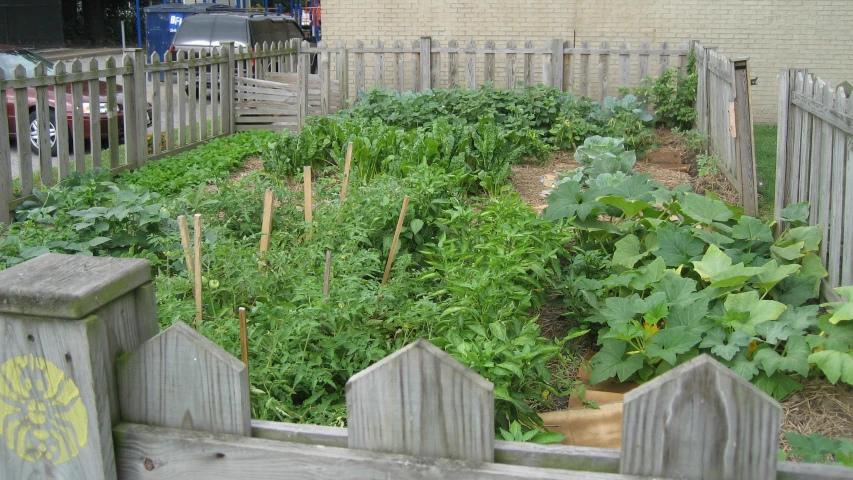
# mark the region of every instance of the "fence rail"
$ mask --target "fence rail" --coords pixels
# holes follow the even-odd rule
[[[351,377],[346,385],[348,429],[251,421],[247,366],[180,321],[158,334],[156,303],[147,260],[47,254],[0,272],[0,328],[8,340],[0,344],[0,374],[6,387],[0,391],[0,419],[5,427],[0,434],[0,470],[3,478],[132,479],[201,478],[299,478],[620,479],[667,478],[694,479],[848,479],[849,468],[819,465],[801,465],[776,461],[782,410],[776,401],[709,356],[699,356],[626,394],[622,451],[583,447],[534,445],[494,441],[494,385],[425,340],[416,341]],[[37,412],[44,421],[35,429],[26,412]]]
[[[752,115],[751,109],[749,75],[747,59],[732,60],[695,41],[692,48],[696,61],[697,77],[697,129],[708,137],[709,152],[719,158],[721,170],[738,193],[740,205],[744,207],[747,214],[755,217],[758,213],[758,203]]]
[[[539,45],[529,40],[520,47],[514,40],[499,48],[494,41],[485,41],[482,46],[473,41],[449,41],[446,46],[428,37],[424,37],[407,45],[400,41],[389,43],[378,41],[367,47],[363,41],[356,41],[352,47],[341,41],[336,46],[309,48],[305,52],[327,52],[334,55],[338,80],[347,87],[340,91],[347,96],[373,87],[388,88],[401,92],[408,90],[420,91],[442,87],[451,88],[456,87],[477,88],[488,82],[507,88],[542,84],[587,97],[593,96],[599,100],[618,93],[616,89],[640,86],[647,76],[661,73],[671,67],[686,68],[690,44],[682,43],[675,47],[664,41],[659,48],[653,48],[649,42],[642,42],[636,47],[625,41],[613,47],[609,41],[595,45],[587,41],[575,46],[572,41],[557,39],[546,41]],[[649,60],[653,56],[659,57],[656,65]],[[352,82],[348,81],[352,64]]]
[[[788,205],[800,202],[810,202],[808,224],[822,226],[823,236],[819,255],[829,275],[823,282],[822,294],[830,301],[842,301],[841,297],[833,289],[839,286],[853,284],[853,170],[853,97],[843,87],[833,88],[821,79],[803,70],[790,69],[780,72],[779,120],[778,125],[775,218],[781,219],[781,210]]]

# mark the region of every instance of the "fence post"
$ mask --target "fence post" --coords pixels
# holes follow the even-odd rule
[[[300,53],[298,58],[297,77],[297,83],[299,94],[298,119],[297,117],[298,129],[301,131],[308,114],[309,73],[310,63],[309,54],[301,52],[309,46],[308,41],[303,41],[300,49]]]
[[[421,73],[420,91],[432,89],[431,78],[431,37],[420,37],[420,75]]]
[[[348,95],[349,91],[348,74],[349,70],[348,65],[348,51],[346,46],[346,42],[341,40],[337,42],[337,48],[339,49],[336,61],[337,74],[339,82],[340,108],[345,110],[348,106]]]
[[[328,46],[325,41],[320,41],[317,46],[322,50],[318,55],[318,70],[320,85],[320,105],[321,115],[325,116],[330,113],[331,82],[330,57]]]
[[[112,428],[119,420],[117,387],[114,374],[114,359],[118,353],[134,349],[156,333],[158,327],[153,286],[150,282],[150,265],[146,260],[62,255],[50,253],[0,272],[0,329],[4,340],[0,344],[0,425],[4,426],[0,451],[0,470],[6,478],[31,478],[116,479]]]
[[[182,322],[178,322],[120,358],[116,364],[121,421],[148,425],[251,437],[251,410],[249,400],[248,367],[239,360]]]
[[[743,59],[733,59],[734,65],[734,79],[736,125],[737,133],[736,144],[737,162],[740,170],[739,175],[742,184],[741,193],[741,203],[747,215],[758,216],[757,184],[756,177],[755,151],[753,133],[753,121],[751,109],[751,94],[748,62],[748,58]]]
[[[5,224],[11,223],[12,217],[12,213],[9,207],[9,203],[12,199],[13,193],[13,183],[11,167],[11,149],[8,141],[0,142],[0,223]],[[0,122],[0,138],[4,139],[9,138],[9,130],[7,122]],[[0,118],[8,118],[7,102],[2,102],[0,105]],[[0,90],[5,91],[3,85],[5,77],[4,71],[0,68]]]
[[[422,457],[435,457],[480,462],[494,462],[494,396],[492,384],[426,340],[420,339],[351,377],[346,386],[349,448]]]
[[[131,132],[125,131],[125,136],[134,135],[136,138],[136,148],[137,168],[146,164],[148,159],[147,140],[147,119],[146,74],[145,69],[146,61],[143,49],[137,48],[132,50],[133,71],[132,75],[133,89],[131,101],[134,105],[134,117],[135,127]],[[126,153],[132,146],[128,143],[126,146]],[[125,95],[125,107],[128,101],[127,95]],[[124,115],[129,115],[126,111]]]
[[[550,87],[563,90],[564,60],[564,42],[560,39],[552,39],[551,72],[552,77]]]
[[[782,231],[781,211],[785,206],[786,202],[788,166],[788,128],[791,92],[794,84],[795,69],[783,69],[779,75],[779,90],[777,136],[776,179],[776,189],[774,211],[774,218],[780,223],[777,227],[778,231]]]
[[[223,100],[222,110],[223,114],[222,123],[222,127],[226,134],[231,134],[235,133],[235,106],[234,102],[236,66],[234,58],[234,42],[225,42],[221,44],[221,54],[224,58],[224,65],[220,70],[220,74],[222,79],[220,87]]]
[[[620,473],[640,476],[691,479],[776,479],[777,450],[781,421],[781,408],[777,402],[746,380],[707,355],[702,355],[625,394]]]

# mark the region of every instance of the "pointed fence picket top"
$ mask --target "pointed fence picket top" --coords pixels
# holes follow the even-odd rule
[[[349,447],[377,452],[406,454],[421,457],[437,457],[478,462],[494,462],[494,385],[424,339],[420,339],[352,377],[346,385]]]
[[[120,358],[117,364],[120,408],[122,421],[172,428],[247,436],[251,435],[248,373],[245,364],[182,322],[178,322],[141,345],[138,349]]]
[[[707,355],[702,355],[626,394],[624,405],[622,450],[619,473],[659,477],[686,479],[776,479],[776,456],[781,424],[781,407],[773,399],[749,382]]]

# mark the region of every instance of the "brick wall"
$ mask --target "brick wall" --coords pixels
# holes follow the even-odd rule
[[[795,67],[806,68],[833,85],[844,80],[853,80],[853,59],[850,42],[853,25],[853,0],[540,0],[536,3],[513,0],[436,0],[429,2],[418,0],[362,0],[355,2],[340,0],[323,0],[323,38],[328,41],[344,40],[351,45],[354,40],[372,41],[383,40],[388,46],[396,40],[404,40],[407,45],[420,36],[430,36],[445,44],[449,40],[475,40],[481,45],[486,40],[495,40],[500,47],[509,40],[541,42],[553,38],[597,43],[608,39],[614,45],[622,41],[659,43],[663,41],[678,42],[697,39],[708,45],[716,45],[719,52],[729,57],[749,56],[751,76],[758,77],[758,84],[753,89],[754,118],[757,123],[775,123],[778,91],[777,75],[782,68]]]

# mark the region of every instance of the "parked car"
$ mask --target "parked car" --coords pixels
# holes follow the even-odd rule
[[[252,48],[256,45],[271,44],[283,43],[292,39],[307,40],[315,46],[314,38],[305,36],[298,23],[292,17],[275,14],[231,12],[199,14],[184,18],[174,37],[170,50],[174,56],[177,50],[193,51],[197,52],[219,46],[225,42],[233,42],[236,47],[247,47]],[[312,58],[311,65],[312,73],[316,73],[316,60]]]
[[[45,64],[47,75],[54,75],[53,63],[33,52],[15,47],[0,46],[0,67],[4,70],[6,78],[10,78],[14,69],[20,64],[24,67],[28,76],[33,76],[36,65],[40,62]],[[101,140],[108,139],[107,85],[105,81],[100,81],[98,96],[97,107],[93,106],[93,102],[90,98],[89,83],[83,81],[83,96],[82,101],[84,138],[91,141],[90,120],[92,109],[97,108],[100,115],[100,130]],[[49,131],[52,156],[57,154],[57,141],[56,137],[57,125],[61,123],[69,132],[69,139],[72,126],[72,118],[73,106],[70,83],[66,88],[66,107],[67,117],[64,123],[56,120],[55,87],[51,86],[48,91],[48,101],[50,116]],[[32,151],[39,153],[38,124],[36,110],[36,88],[28,88],[27,93],[27,109],[29,131],[21,134],[28,135]],[[8,125],[11,138],[20,138],[16,129],[16,120],[14,90],[8,88],[5,93],[8,113]],[[123,141],[124,137],[123,104],[122,85],[116,85],[117,98],[119,138]],[[149,126],[151,123],[151,106],[149,103],[147,117]]]

